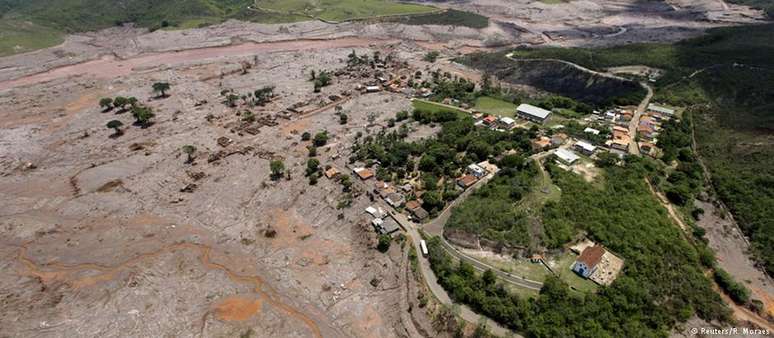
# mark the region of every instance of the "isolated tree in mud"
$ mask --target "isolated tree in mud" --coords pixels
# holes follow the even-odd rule
[[[151,108],[143,106],[134,106],[132,109],[132,114],[135,118],[137,124],[143,127],[147,127],[150,123],[152,118],[156,115],[153,113]]]
[[[266,86],[254,91],[254,103],[258,105],[264,105],[270,101],[274,96],[274,92],[275,86]]]
[[[271,179],[273,180],[277,180],[282,177],[285,170],[285,166],[283,161],[281,160],[274,160],[270,162]]]
[[[103,109],[103,112],[106,112],[112,109],[113,107],[113,99],[109,98],[101,98],[99,102],[100,107]]]
[[[380,252],[385,253],[389,250],[391,242],[391,238],[390,235],[384,234],[379,236],[377,248]]]
[[[123,125],[122,121],[116,120],[112,120],[108,122],[107,121],[106,127],[114,130],[114,134],[112,135],[117,136],[122,135],[123,132],[121,131],[120,127],[124,126]]]
[[[192,145],[183,145],[181,149],[187,156],[186,164],[187,163],[192,163],[193,161],[193,155],[196,151],[196,147]]]
[[[165,82],[157,82],[152,85],[153,92],[159,94],[157,97],[167,97],[166,91],[168,91],[171,87],[169,83]]]
[[[129,103],[127,97],[117,96],[112,102],[113,107],[117,108],[121,111],[123,111],[127,108],[124,107]]]

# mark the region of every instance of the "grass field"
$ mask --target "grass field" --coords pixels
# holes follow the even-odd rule
[[[429,101],[416,99],[412,101],[413,109],[423,110],[432,112],[449,111],[457,112],[459,114],[467,116],[470,114],[460,109],[451,108],[444,105]]]
[[[461,26],[479,29],[484,28],[489,26],[489,19],[486,17],[475,13],[450,9],[439,13],[421,15],[415,15],[395,18],[390,21],[398,22],[409,25],[442,25]]]
[[[515,117],[516,105],[510,102],[487,96],[483,96],[476,99],[474,106],[475,110],[485,113],[507,117]]]
[[[302,14],[329,21],[344,21],[356,19],[362,19],[374,17],[430,13],[438,10],[434,7],[419,5],[402,3],[385,0],[267,0],[259,0],[255,2],[257,7],[289,14]]]
[[[27,21],[3,20],[0,23],[0,56],[5,56],[14,54],[27,52],[60,44],[63,42],[63,34],[56,30],[49,28]]]

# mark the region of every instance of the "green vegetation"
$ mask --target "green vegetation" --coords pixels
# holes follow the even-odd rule
[[[728,320],[729,312],[704,275],[697,250],[683,239],[680,229],[670,221],[666,212],[649,192],[644,177],[655,168],[650,161],[628,157],[623,167],[614,166],[607,169],[604,187],[597,187],[586,182],[578,176],[549,165],[550,172],[555,182],[562,189],[562,198],[557,202],[547,202],[542,213],[547,243],[554,247],[561,246],[580,231],[585,231],[589,237],[609,248],[625,260],[624,271],[610,287],[600,287],[597,293],[576,295],[570,292],[568,286],[559,279],[552,277],[547,279],[537,299],[527,300],[505,290],[502,286],[476,274],[470,266],[464,263],[456,264],[443,249],[437,237],[428,242],[431,264],[440,284],[446,288],[453,299],[468,304],[475,310],[529,337],[551,337],[570,336],[593,337],[664,336],[679,322],[683,322],[695,314],[706,320]]]
[[[271,180],[277,180],[281,177],[283,176],[285,169],[285,165],[283,161],[281,160],[273,160],[270,163]]]
[[[485,28],[489,26],[489,20],[487,17],[471,12],[450,9],[439,13],[405,16],[392,19],[391,21],[409,25],[443,25],[462,26],[477,29]]]
[[[118,120],[110,120],[106,125],[107,128],[112,129],[114,130],[114,134],[112,135],[119,136],[122,134],[122,130],[119,128],[123,126],[123,122],[122,122]]]
[[[750,299],[750,292],[744,285],[740,284],[734,280],[732,276],[725,271],[717,267],[713,275],[715,280],[721,288],[727,292],[734,301],[740,304],[746,304]]]
[[[414,112],[415,120],[423,119],[425,118],[416,118],[418,112],[419,112],[428,118],[430,118],[428,114],[448,114],[452,113],[456,117],[450,117],[442,118],[440,117],[431,119],[438,120],[450,120],[455,119],[458,117],[470,115],[465,112],[459,109],[452,108],[445,105],[440,104],[430,101],[416,99],[412,101],[412,105],[414,108]]]
[[[507,101],[492,97],[488,96],[482,96],[475,99],[474,109],[483,113],[495,115],[506,116],[511,117],[515,116],[515,113],[517,105]]]
[[[558,95],[582,102],[588,106],[597,106],[604,107],[616,104],[621,105],[638,104],[646,94],[646,90],[637,82],[599,76],[564,63],[550,60],[517,60],[507,57],[508,52],[496,52],[494,53],[476,53],[460,57],[456,61],[481,70],[506,82],[530,85]],[[514,55],[515,59],[528,58],[554,58],[538,52],[544,50],[554,50],[549,48],[525,50],[531,52],[535,51],[535,55],[524,56],[523,50],[517,50]]]
[[[197,150],[195,146],[188,144],[181,147],[182,152],[186,154],[187,158],[186,163],[192,163],[193,161],[193,155],[196,151]]]
[[[363,19],[386,16],[420,14],[428,13],[438,10],[429,6],[417,5],[385,0],[321,0],[317,1],[305,0],[258,0],[255,5],[259,8],[274,11],[288,15],[301,15],[329,21],[343,21]]]
[[[28,21],[9,19],[3,17],[0,21],[0,57],[20,53],[32,51],[60,44],[64,41],[62,32]]]
[[[515,155],[508,155],[501,162],[502,169],[493,179],[470,196],[462,203],[453,209],[451,217],[445,226],[445,231],[452,231],[461,230],[509,247],[527,247],[530,243],[530,239],[526,215],[519,211],[515,206],[529,190],[537,170],[532,162]]]
[[[711,29],[707,35],[673,44],[634,44],[596,49],[566,48],[517,49],[514,56],[521,58],[558,58],[577,63],[589,68],[600,70],[608,67],[628,65],[644,65],[661,69],[666,72],[656,83],[654,100],[681,106],[689,106],[695,127],[698,153],[710,171],[713,185],[719,197],[728,205],[743,231],[751,238],[752,250],[769,273],[774,273],[774,207],[774,181],[772,171],[774,167],[774,152],[768,136],[774,128],[774,99],[770,89],[774,87],[774,24]],[[686,185],[678,184],[677,195],[687,195]],[[679,149],[673,154],[679,156]]]
[[[377,248],[380,252],[385,253],[388,251],[391,245],[392,238],[388,234],[384,234],[379,236],[378,241]]]
[[[423,56],[424,61],[431,62],[429,63],[433,63],[436,61],[440,54],[438,51],[431,51],[427,53],[426,53],[424,57]]]

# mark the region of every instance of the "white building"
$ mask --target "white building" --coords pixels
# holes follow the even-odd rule
[[[504,117],[500,119],[500,121],[504,126],[508,128],[512,128],[515,125],[516,121],[512,118],[508,117]]]
[[[520,117],[533,122],[542,124],[547,120],[551,113],[550,111],[534,106],[527,104],[521,104],[517,107],[516,114]]]
[[[467,168],[467,172],[471,175],[475,176],[476,178],[480,178],[486,175],[486,170],[480,166],[476,164],[470,164]]]
[[[575,149],[584,154],[588,156],[592,155],[595,151],[597,147],[587,142],[583,141],[579,141],[575,143]]]
[[[580,158],[579,156],[572,151],[564,148],[560,148],[556,150],[555,154],[560,162],[567,165],[571,165],[572,164]]]
[[[649,111],[657,112],[668,116],[673,116],[675,112],[675,110],[660,106],[651,103],[651,104],[648,105],[648,111]]]
[[[586,133],[591,133],[589,134],[599,135],[600,133],[600,131],[596,129],[588,127],[584,129],[585,134]]]

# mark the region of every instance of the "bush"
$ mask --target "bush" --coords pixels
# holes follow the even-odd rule
[[[750,291],[743,285],[735,281],[732,276],[719,267],[715,269],[714,278],[715,280],[722,289],[725,290],[734,301],[739,304],[746,304],[750,299]]]
[[[389,250],[391,243],[391,239],[390,235],[384,234],[385,235],[380,235],[378,239],[378,243],[377,248],[380,252],[385,253]]]

